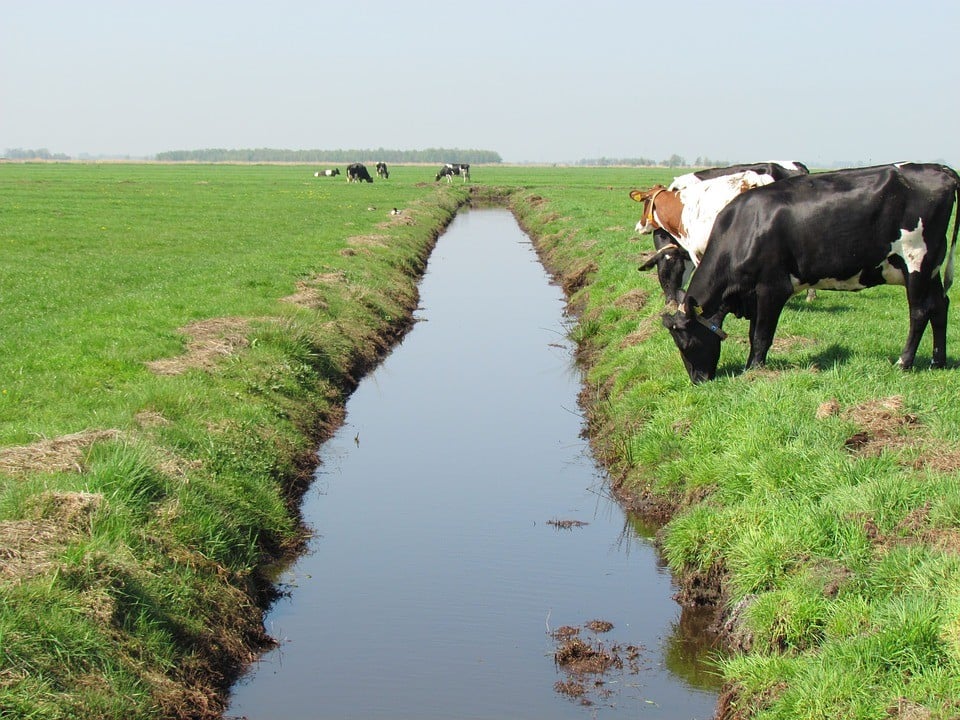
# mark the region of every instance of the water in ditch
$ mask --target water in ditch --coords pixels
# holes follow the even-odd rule
[[[315,533],[308,552],[278,578],[285,595],[270,609],[266,630],[280,642],[235,687],[226,717],[253,720],[385,719],[620,718],[708,719],[713,716],[718,688],[695,620],[670,599],[675,589],[644,528],[608,496],[603,475],[590,456],[577,401],[582,381],[567,340],[562,291],[550,282],[524,233],[506,209],[462,211],[437,243],[422,282],[418,324],[377,370],[364,379],[347,404],[347,423],[320,450],[315,482],[304,500],[304,517]],[[571,658],[591,669],[576,673]]]

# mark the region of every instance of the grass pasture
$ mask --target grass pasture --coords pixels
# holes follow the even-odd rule
[[[795,297],[784,312],[766,370],[745,373],[747,322],[730,317],[717,381],[693,387],[659,316],[663,304],[655,277],[635,269],[650,240],[632,237],[640,206],[627,197],[629,189],[671,179],[671,171],[618,168],[475,167],[472,182],[433,183],[436,167],[396,166],[388,181],[350,185],[342,178],[313,178],[314,166],[0,164],[0,593],[0,718],[120,718],[218,717],[224,688],[263,641],[259,610],[262,564],[298,544],[297,492],[312,468],[313,449],[355,381],[409,325],[418,278],[434,239],[474,188],[510,206],[569,295],[586,374],[583,399],[594,450],[628,501],[672,517],[659,536],[664,555],[690,602],[716,602],[726,609],[735,653],[722,664],[728,691],[720,701],[725,718],[953,718],[960,713],[960,318],[951,314],[946,371],[929,371],[930,337],[922,343],[915,370],[904,374],[893,366],[908,331],[903,288],[820,294],[813,304]]]

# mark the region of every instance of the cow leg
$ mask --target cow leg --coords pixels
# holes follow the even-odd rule
[[[767,355],[772,344],[773,339],[782,310],[791,295],[791,289],[779,289],[773,286],[762,289],[758,289],[755,300],[755,306],[750,316],[750,350],[746,364],[745,369],[765,366]]]
[[[931,360],[931,367],[942,368],[946,365],[946,336],[948,300],[944,291],[941,279],[938,275],[932,278],[921,280],[915,276],[908,277],[907,290],[909,309],[909,328],[907,340],[897,364],[904,369],[912,368],[919,345],[928,322],[931,326],[933,335],[933,350]]]
[[[944,291],[941,296],[937,298],[937,304],[930,318],[933,334],[933,349],[931,363],[932,368],[941,369],[946,366],[946,342],[949,299]],[[938,285],[941,282],[938,277]]]

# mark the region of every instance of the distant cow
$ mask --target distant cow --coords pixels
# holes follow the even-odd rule
[[[333,169],[329,169],[322,171],[318,171],[314,173],[314,176],[317,177],[323,176],[330,177],[336,176],[340,174],[338,167]]]
[[[730,200],[746,190],[789,177],[808,174],[808,169],[802,162],[766,162],[711,168],[676,177],[667,189],[659,185],[647,191],[634,190],[630,194],[631,198],[644,204],[643,217],[636,227],[637,233],[653,232],[655,253],[640,266],[639,270],[647,270],[656,265],[659,282],[667,302],[681,302],[684,280],[699,262],[716,215]],[[658,199],[662,207],[655,207]],[[660,197],[661,191],[669,194]]]
[[[373,182],[372,178],[364,165],[360,163],[354,163],[347,166],[347,182],[360,182],[365,181],[369,183]]]
[[[453,175],[462,176],[464,183],[470,179],[470,165],[465,163],[457,164],[446,163],[439,171],[434,179],[438,181],[442,178],[446,178],[448,183],[452,182]]]
[[[378,176],[382,179],[388,179],[389,175],[388,169],[386,163],[382,162],[376,162],[376,172]]]
[[[808,288],[854,291],[882,284],[905,285],[909,309],[909,333],[897,364],[904,369],[912,367],[921,337],[929,322],[933,333],[932,368],[943,368],[946,362],[947,291],[952,283],[958,221],[948,248],[946,233],[955,206],[960,202],[960,175],[944,165],[911,163],[846,170],[788,178],[737,196],[718,214],[706,249],[677,313],[663,315],[663,324],[671,333],[693,383],[713,379],[719,362],[724,319],[729,313],[750,319],[750,348],[746,368],[764,366],[783,307],[792,294]]]

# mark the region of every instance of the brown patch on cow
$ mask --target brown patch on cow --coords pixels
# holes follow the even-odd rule
[[[94,443],[103,440],[111,440],[120,437],[121,431],[113,429],[90,430],[39,441],[28,445],[0,449],[0,472],[12,476],[23,476],[33,473],[83,472],[82,463],[85,450]]]
[[[251,320],[247,318],[228,317],[209,319],[193,323],[179,330],[190,338],[187,343],[186,353],[178,357],[160,359],[146,363],[147,367],[157,375],[179,375],[191,369],[213,369],[220,360],[235,355],[238,350],[249,345],[248,336]]]
[[[650,223],[655,228],[661,228],[675,238],[684,238],[688,235],[682,222],[683,204],[677,191],[667,190],[661,183],[647,190],[634,190],[630,192],[630,196],[633,200],[643,203],[643,219]],[[656,212],[656,218],[653,217]]]

